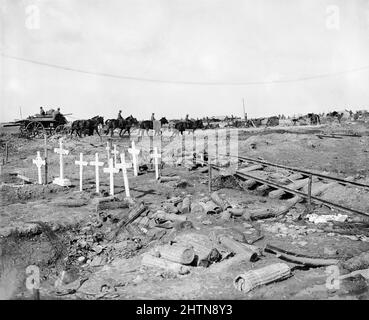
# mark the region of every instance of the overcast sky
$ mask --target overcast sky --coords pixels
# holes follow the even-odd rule
[[[158,117],[181,118],[188,113],[193,117],[220,115],[242,115],[242,98],[244,98],[249,117],[269,116],[283,113],[287,115],[347,108],[358,109],[369,108],[369,68],[303,81],[288,81],[318,75],[336,73],[369,66],[369,1],[362,0],[167,0],[1,0],[1,53],[11,56],[69,68],[126,77],[160,80],[165,82],[138,81],[80,73],[17,60],[0,56],[0,85],[1,121],[9,121],[21,117],[18,109],[22,108],[23,117],[36,113],[41,105],[47,109],[60,107],[63,113],[73,113],[73,117],[88,118],[98,114],[108,118],[115,118],[119,109],[123,109],[123,116],[133,115],[140,119],[148,119],[153,111]]]

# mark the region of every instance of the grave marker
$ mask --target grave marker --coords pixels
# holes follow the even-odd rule
[[[114,196],[114,173],[118,173],[120,169],[114,168],[113,159],[109,159],[109,166],[108,168],[104,168],[103,171],[110,174],[110,195]]]
[[[99,162],[98,155],[98,153],[95,153],[95,161],[91,161],[90,164],[91,165],[95,166],[96,185],[96,193],[99,193],[99,166],[103,166],[104,162]]]
[[[54,152],[59,154],[60,168],[60,177],[55,178],[53,182],[55,184],[62,186],[70,186],[71,184],[70,180],[65,178],[64,177],[64,170],[63,155],[67,155],[69,154],[69,150],[63,149],[62,143],[62,139],[59,139],[59,148],[54,148]]]
[[[137,157],[140,152],[140,150],[135,148],[135,143],[132,139],[132,148],[129,148],[128,151],[132,156],[133,167],[134,171],[134,176],[138,176],[138,161]]]
[[[121,162],[122,163],[116,164],[116,168],[122,169],[124,184],[126,196],[128,198],[130,198],[129,184],[128,179],[127,172],[127,168],[131,168],[132,166],[132,164],[130,163],[126,163],[125,160],[125,154],[123,153],[120,154]]]
[[[154,159],[155,170],[156,176],[157,181],[159,178],[159,168],[158,159],[161,158],[161,154],[157,152],[159,151],[158,150],[157,147],[154,147],[154,153],[150,155],[151,158],[155,158]]]
[[[75,161],[75,164],[80,166],[80,172],[79,176],[80,180],[80,190],[82,193],[83,187],[82,189],[83,183],[83,166],[87,166],[88,164],[88,162],[87,161],[83,161],[83,153],[80,153],[80,159],[79,161]]]
[[[111,148],[108,140],[107,142],[107,147],[105,148],[107,151],[108,158],[107,156],[108,161],[109,163],[110,157],[110,152]]]
[[[31,160],[33,161],[33,163],[37,166],[38,172],[38,183],[41,184],[42,184],[42,178],[41,169],[42,165],[45,165],[45,160],[42,159],[40,155],[40,151],[37,151],[37,155],[36,159]]]
[[[114,166],[118,165],[117,164],[117,156],[119,153],[119,151],[117,151],[117,147],[114,143],[113,147],[114,147],[112,151],[111,152],[114,156]]]

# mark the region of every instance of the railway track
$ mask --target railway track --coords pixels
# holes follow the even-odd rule
[[[232,171],[233,175],[242,180],[244,188],[255,190],[272,199],[286,199],[291,206],[299,202],[307,201],[308,206],[308,210],[310,210],[312,202],[318,203],[346,212],[363,216],[369,216],[369,212],[347,207],[347,206],[324,199],[321,197],[326,191],[339,185],[358,188],[369,191],[369,185],[347,180],[302,169],[286,166],[257,159],[246,157],[238,156],[237,159],[243,166],[242,168]],[[219,172],[225,169],[215,164],[211,164],[212,168]]]

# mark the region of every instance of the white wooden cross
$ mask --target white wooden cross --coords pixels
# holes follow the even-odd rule
[[[118,168],[114,168],[113,159],[109,159],[109,166],[108,168],[104,168],[103,171],[110,174],[110,195],[114,196],[114,173],[118,173],[119,171],[119,169]]]
[[[107,142],[107,147],[105,148],[107,151],[108,158],[108,162],[109,162],[110,156],[110,149],[111,151],[110,145],[108,140]]]
[[[69,154],[69,150],[63,149],[62,143],[62,139],[59,139],[59,148],[54,148],[54,152],[59,154],[61,156],[59,157],[60,163],[60,177],[55,178],[53,182],[55,184],[62,186],[70,186],[71,184],[70,180],[65,178],[64,177],[64,172],[63,155],[67,155]]]
[[[38,183],[41,184],[42,184],[42,180],[41,167],[43,165],[45,165],[45,160],[42,160],[41,156],[40,155],[40,151],[37,151],[37,155],[36,159],[33,159],[33,163],[36,164],[36,165],[38,169]]]
[[[132,156],[133,167],[134,171],[134,176],[138,176],[138,161],[137,157],[140,152],[140,150],[135,148],[135,143],[136,142],[132,141],[132,148],[129,148],[128,151]]]
[[[156,179],[159,179],[159,164],[158,159],[161,158],[161,154],[159,153],[158,152],[157,147],[154,147],[154,153],[149,156],[152,158],[154,158],[155,171],[156,175]]]
[[[117,151],[117,146],[114,144],[113,146],[114,148],[115,149],[110,152],[114,155],[114,165],[116,168],[117,162],[117,156],[119,153],[119,151]]]
[[[123,153],[120,154],[121,162],[122,163],[116,164],[116,168],[122,169],[124,183],[126,196],[128,198],[130,198],[129,184],[127,174],[127,168],[131,168],[132,166],[132,164],[130,163],[126,163],[125,160],[125,154]]]
[[[98,155],[98,153],[95,153],[95,161],[90,161],[89,165],[94,165],[95,167],[96,183],[96,193],[99,193],[99,166],[103,166],[104,162],[99,162]]]
[[[83,181],[83,166],[87,166],[88,164],[88,162],[87,161],[83,161],[83,153],[80,153],[80,159],[79,161],[75,161],[75,164],[80,166],[80,175],[79,173],[80,181],[80,190],[82,193],[83,187],[82,189]]]

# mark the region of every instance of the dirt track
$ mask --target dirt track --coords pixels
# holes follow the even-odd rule
[[[106,136],[101,140],[96,136],[79,139],[66,139],[64,147],[71,151],[66,158],[65,174],[73,183],[73,187],[65,188],[53,185],[41,186],[34,184],[19,186],[20,182],[12,173],[19,173],[36,182],[37,172],[32,163],[37,151],[43,151],[43,140],[27,140],[5,133],[0,138],[2,155],[5,141],[9,143],[9,163],[2,167],[1,180],[0,237],[1,241],[0,298],[28,298],[31,294],[24,288],[25,268],[33,263],[41,268],[41,297],[76,299],[110,298],[115,299],[280,299],[359,299],[368,298],[366,282],[359,279],[359,284],[346,280],[340,290],[328,290],[326,286],[327,274],[325,268],[296,269],[289,279],[256,289],[246,295],[236,291],[232,283],[235,276],[245,271],[280,261],[276,256],[267,253],[258,261],[254,263],[243,261],[232,264],[231,258],[212,265],[208,268],[192,268],[188,275],[178,275],[155,269],[141,267],[141,258],[143,253],[158,245],[168,242],[180,233],[193,232],[209,236],[213,233],[231,235],[235,237],[256,238],[259,229],[265,237],[254,244],[262,248],[267,243],[295,252],[312,256],[333,257],[344,260],[369,249],[368,237],[349,237],[326,231],[332,224],[318,225],[296,218],[306,210],[305,203],[299,203],[284,217],[278,221],[272,218],[251,223],[240,217],[226,222],[217,215],[198,214],[193,212],[186,214],[194,227],[188,231],[175,228],[150,228],[145,236],[134,237],[123,231],[115,242],[110,242],[109,236],[120,218],[127,213],[129,209],[119,209],[101,212],[96,209],[95,198],[105,196],[109,189],[107,175],[100,172],[102,190],[100,196],[94,193],[94,168],[89,166],[85,171],[84,193],[78,192],[78,169],[74,162],[82,151],[89,162],[97,151],[106,162]],[[238,154],[345,178],[353,179],[358,182],[369,184],[368,140],[369,130],[365,124],[347,124],[340,126],[334,124],[317,127],[313,126],[244,130],[238,132]],[[179,185],[156,182],[153,170],[145,171],[136,178],[129,174],[132,198],[143,202],[153,211],[157,210],[164,201],[173,197],[191,195],[194,203],[207,195],[207,173],[169,165],[175,157],[171,156],[181,148],[181,139],[171,144],[167,133],[163,139],[163,144],[171,146],[163,152],[164,175],[179,175],[186,183]],[[277,209],[285,205],[285,200],[266,198],[255,190],[240,190],[229,188],[220,188],[219,193],[224,194],[231,204],[242,205],[249,211]],[[368,210],[369,192],[339,185],[325,192],[323,198],[362,210]],[[52,151],[58,144],[58,140],[52,137],[49,141],[49,181],[59,173],[58,158]],[[333,132],[358,133],[363,137],[345,137],[341,139],[317,138],[316,133],[328,134]],[[142,149],[141,165],[149,164],[149,139],[145,139],[136,145]],[[54,284],[65,270],[71,279],[57,290]],[[115,193],[123,198],[123,177],[117,173]],[[324,206],[316,206],[314,212],[320,214],[338,213]],[[129,146],[129,139],[114,139],[120,150]],[[198,131],[196,143],[202,143],[202,137],[212,131]],[[192,136],[188,136],[187,149],[191,151]],[[85,257],[85,262],[78,262],[78,257]],[[215,143],[212,134],[208,145]]]

